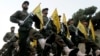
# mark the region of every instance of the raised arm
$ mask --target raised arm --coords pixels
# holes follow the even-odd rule
[[[21,11],[18,11],[16,12],[12,15],[10,17],[10,21],[14,23],[19,23],[19,18]]]

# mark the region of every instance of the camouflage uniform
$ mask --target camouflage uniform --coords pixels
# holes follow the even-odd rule
[[[61,27],[62,25],[61,29],[62,29],[59,34],[62,38],[63,40],[66,44],[66,46],[67,44],[69,48],[75,47],[74,46],[74,45],[67,37],[67,32],[68,30],[66,25],[63,24],[65,23],[61,23]],[[63,30],[63,31],[62,32],[62,30]]]
[[[73,25],[69,25],[68,27],[71,37],[71,39],[75,46],[78,46],[79,42],[78,44],[78,35],[76,35],[77,28]]]
[[[4,53],[5,51],[4,56],[8,55],[6,56],[11,56],[12,54],[12,52],[14,48],[14,42],[18,39],[15,37],[15,33],[11,32],[10,32],[6,33],[6,34],[3,39],[6,43],[3,47],[2,50]],[[7,49],[7,50],[6,51],[6,49]]]
[[[44,28],[42,29],[42,31],[40,31],[42,35],[43,34],[44,37],[47,38],[48,36],[50,36],[50,33],[53,33],[53,32],[56,33],[56,28],[55,25],[53,24],[53,21],[49,18],[48,17],[43,17],[44,26],[46,26],[46,29]],[[50,22],[48,23],[48,21]],[[50,20],[50,21],[49,20]],[[48,23],[48,24],[47,23]]]
[[[47,17],[43,17],[44,26],[46,26],[46,28],[43,28],[40,32],[44,36],[44,38],[48,38],[48,40],[45,42],[51,45],[51,43],[52,41],[49,41],[50,40],[50,36],[55,33],[56,30],[55,30],[55,27],[52,20],[49,21],[50,18]],[[45,46],[45,49],[44,50],[41,49],[41,50],[39,50],[40,52],[43,51],[43,54],[40,55],[46,56],[48,55],[48,51],[50,51],[50,49],[51,47],[50,46]],[[48,21],[50,22],[47,24]],[[41,48],[38,46],[38,47]],[[47,21],[46,20],[47,20]],[[54,41],[53,41],[54,42]]]
[[[63,51],[63,48],[64,46],[68,45],[68,47],[72,48],[73,46],[72,42],[67,38],[67,29],[66,26],[63,23],[61,23],[61,30],[60,33],[58,33],[58,35],[55,40],[56,40],[56,44],[54,45],[55,46],[56,53],[55,56],[61,56],[62,51],[64,53]],[[55,45],[56,45],[56,46]]]
[[[3,39],[5,42],[10,41],[11,38],[14,37],[15,33],[10,32],[6,33],[6,34]]]
[[[96,56],[95,52],[98,48],[99,50],[99,48],[95,42],[92,38],[92,35],[89,29],[87,29],[88,35],[87,39],[86,40],[85,44],[86,48],[85,46],[86,52],[84,53],[89,54],[92,48],[92,52],[93,56]]]
[[[28,50],[27,41],[26,41],[28,37],[30,30],[32,27],[31,28],[32,24],[33,20],[32,20],[31,16],[25,21],[23,25],[20,25],[19,20],[23,20],[21,21],[26,20],[24,19],[28,16],[28,12],[23,10],[24,11],[19,11],[15,12],[12,16],[11,14],[10,20],[11,22],[16,23],[19,25],[19,30],[18,31],[19,35],[19,39],[20,53],[19,52],[20,56],[28,56],[29,55]]]

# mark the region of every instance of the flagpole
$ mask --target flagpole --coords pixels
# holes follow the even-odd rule
[[[51,18],[48,18],[48,22],[46,23],[45,28],[47,28],[48,23],[49,25],[50,19]]]
[[[26,20],[32,15],[33,17],[33,13],[31,13],[33,12],[29,13],[29,15],[25,18],[23,22],[25,23]]]

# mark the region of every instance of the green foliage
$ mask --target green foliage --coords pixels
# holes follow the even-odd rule
[[[77,25],[79,20],[84,19],[85,18],[86,20],[86,16],[84,14],[84,10],[83,9],[79,9],[79,11],[78,11],[75,13],[74,13],[72,17],[75,23],[75,25]]]
[[[96,19],[100,19],[100,11],[98,12],[97,12],[93,18]]]
[[[94,28],[96,29],[100,29],[100,11],[96,13],[94,17],[93,15],[92,21],[93,19]]]
[[[72,17],[75,23],[75,25],[77,25],[79,20],[87,20],[91,19],[93,14],[96,12],[97,8],[98,7],[92,6],[84,9],[80,9],[76,12],[74,13]]]
[[[92,7],[85,8],[84,13],[86,15],[91,15],[95,13],[97,9],[98,8],[94,6],[90,6]]]

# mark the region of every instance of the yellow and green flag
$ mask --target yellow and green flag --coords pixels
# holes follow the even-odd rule
[[[51,18],[53,19],[53,22],[57,29],[57,33],[61,32],[60,31],[60,23],[58,13],[56,8],[52,14]]]
[[[89,20],[89,24],[88,28],[90,29],[92,36],[92,38],[95,42],[95,34],[92,22],[93,21]]]
[[[71,37],[70,36],[69,30],[67,26],[67,22],[65,14],[63,14],[63,18],[62,21],[64,24],[65,26],[66,24],[67,32],[67,37]]]
[[[65,14],[63,14],[63,18],[62,22],[67,26],[67,23]]]
[[[78,28],[80,32],[84,34],[84,35],[87,40],[87,33],[86,29],[83,24],[79,21],[77,28]]]
[[[43,19],[41,9],[40,4],[33,10],[33,14],[34,14],[39,18],[40,22],[40,29],[44,28],[43,27]]]

